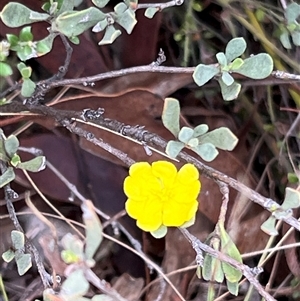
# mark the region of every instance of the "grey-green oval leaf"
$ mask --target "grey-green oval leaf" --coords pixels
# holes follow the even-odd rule
[[[285,14],[287,21],[288,24],[290,24],[296,21],[296,20],[300,15],[300,5],[295,2],[293,2],[288,5],[286,9]]]
[[[192,137],[193,137],[194,131],[194,130],[188,127],[184,126],[185,127],[182,127],[178,135],[178,140],[179,140],[184,143],[187,144]]]
[[[15,255],[15,252],[14,251],[9,249],[9,250],[5,252],[2,254],[2,258],[5,262],[9,263],[10,262],[14,259]]]
[[[279,234],[276,228],[276,221],[275,217],[271,216],[261,225],[260,229],[266,233],[271,236],[275,236]]]
[[[115,28],[113,25],[108,25],[110,26],[107,26],[104,36],[100,42],[99,41],[98,45],[103,45],[112,44],[116,39],[118,37],[121,35],[121,31],[116,29]]]
[[[209,143],[203,143],[205,144],[200,144],[195,147],[192,148],[192,150],[198,154],[202,159],[208,162],[210,162],[214,160],[219,153],[213,144]]]
[[[8,167],[5,172],[1,175],[0,176],[0,188],[4,187],[6,185],[15,179],[15,175],[14,171],[12,167]]]
[[[235,38],[228,42],[228,43],[225,50],[225,54],[228,62],[230,62],[234,60],[236,58],[242,55],[245,51],[247,46],[245,41],[244,38]]]
[[[224,100],[226,101],[230,101],[236,99],[241,89],[241,85],[239,83],[233,82],[233,84],[229,86],[228,86],[224,83],[222,79],[219,79],[218,81],[221,89],[221,93]]]
[[[22,96],[27,97],[29,97],[34,93],[36,85],[31,79],[27,78],[26,77],[23,81],[22,88],[21,87],[21,92]]]
[[[124,12],[122,12],[116,16],[115,21],[119,24],[125,29],[128,34],[131,34],[132,31],[137,22],[136,18],[135,17],[135,12],[131,8],[127,8]],[[119,3],[116,7],[122,5],[127,6],[123,3]]]
[[[21,232],[16,230],[12,230],[11,234],[11,238],[14,249],[18,250],[23,248],[25,243],[25,238],[24,233]]]
[[[203,85],[213,78],[216,75],[220,72],[219,68],[214,66],[201,64],[196,67],[194,72],[193,74],[193,78],[195,82],[198,86],[202,86]]]
[[[273,62],[272,57],[268,54],[264,53],[260,53],[260,54],[255,55],[248,58],[244,60],[244,64],[240,67],[237,69],[232,69],[232,71],[253,79],[263,79],[269,76],[273,70]]]
[[[176,137],[177,137],[180,130],[179,123],[180,111],[180,107],[179,102],[177,99],[173,98],[166,98],[164,102],[164,105],[162,115],[162,121],[164,126]]]
[[[32,266],[31,255],[29,254],[16,254],[15,258],[17,266],[18,272],[19,275],[21,276],[25,274]]]
[[[145,14],[144,12],[145,17],[150,18],[148,19],[152,19],[154,16],[159,10],[158,8],[154,7],[149,7],[145,10]]]
[[[83,213],[82,217],[85,225],[86,240],[85,251],[86,259],[93,259],[93,257],[98,248],[102,241],[103,236],[102,235],[102,227],[99,219],[96,213],[95,212],[94,207],[91,201],[87,200],[86,201],[82,203],[81,208]]]
[[[300,192],[294,189],[287,187],[286,190],[285,198],[283,203],[281,206],[283,209],[284,210],[292,209],[300,207]]]
[[[106,6],[109,1],[110,0],[93,0],[91,1],[95,4],[94,5],[100,8],[102,8]]]
[[[38,156],[28,161],[22,162],[17,165],[17,168],[24,169],[31,172],[38,172],[46,168],[46,158],[43,156]]]
[[[47,20],[50,16],[48,14],[36,12],[30,9],[24,5],[19,3],[13,2],[9,2],[3,9],[1,12],[0,16],[4,24],[12,28],[21,26],[39,21]]]
[[[152,231],[150,232],[152,236],[158,239],[165,237],[165,236],[167,233],[167,227],[163,225],[161,226],[160,227],[160,228],[154,231]]]
[[[17,137],[15,135],[11,135],[5,140],[4,141],[4,147],[7,154],[11,159],[16,152],[17,152],[19,146],[19,142]]]
[[[226,281],[228,290],[231,294],[236,296],[238,295],[239,287],[239,283],[237,282],[232,282],[228,281],[228,278]]]
[[[178,141],[174,141],[172,140],[168,142],[166,149],[166,154],[170,156],[172,158],[176,158],[177,156],[184,147],[185,146],[184,143]]]
[[[63,283],[61,287],[61,295],[66,296],[67,300],[71,300],[72,297],[74,301],[77,297],[81,297],[84,296],[87,292],[89,288],[89,284],[85,277],[83,272],[81,269],[77,269],[69,275],[65,281]]]
[[[227,59],[224,53],[222,52],[220,52],[216,54],[216,57],[218,62],[221,66],[225,66],[229,63],[227,63]]]
[[[227,72],[222,72],[222,77],[221,77],[225,85],[229,86],[233,84],[234,80],[234,78]]]
[[[208,131],[209,128],[207,124],[201,124],[199,125],[194,128],[194,132],[193,137],[198,137],[204,134]]]
[[[226,231],[223,225],[219,225],[221,244],[221,250],[223,253],[236,260],[237,262],[242,263],[242,258],[239,251],[235,245]],[[228,281],[233,282],[231,283],[238,282],[242,277],[243,273],[230,265],[226,263],[222,262],[222,265],[225,276]]]
[[[69,37],[77,36],[81,34],[89,28],[93,26],[100,21],[105,19],[107,16],[98,9],[94,7],[89,8],[84,10],[78,11],[67,11],[58,16],[52,24],[52,31],[58,31]]]
[[[232,151],[235,147],[238,141],[238,139],[228,128],[224,127],[220,127],[220,128],[214,130],[203,135],[199,138],[199,142],[202,143],[211,143],[216,147],[221,149],[224,150]]]

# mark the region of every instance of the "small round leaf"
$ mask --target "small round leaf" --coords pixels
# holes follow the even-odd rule
[[[228,64],[227,59],[224,53],[222,52],[220,52],[216,54],[216,56],[218,63],[222,66],[226,66]]]
[[[152,236],[158,239],[165,237],[165,236],[167,233],[167,227],[163,225],[161,226],[159,227],[161,228],[156,229],[158,230],[152,231],[150,232]]]
[[[16,262],[18,271],[18,274],[21,276],[25,274],[32,266],[31,255],[29,254],[16,254],[15,257]]]
[[[218,80],[221,90],[222,96],[225,101],[230,101],[237,98],[238,95],[241,89],[241,85],[235,82],[233,82],[233,84],[229,86],[228,86],[224,83],[222,79],[220,79]]]
[[[34,93],[36,85],[31,79],[27,79],[27,78],[23,80],[22,89],[21,87],[21,92],[22,96],[27,97],[29,97]]]
[[[17,165],[17,168],[22,169],[24,169],[31,172],[38,172],[46,168],[46,158],[43,156],[38,156],[28,161],[22,162]]]
[[[173,98],[166,98],[164,102],[164,105],[162,115],[162,121],[164,126],[176,137],[177,137],[180,130],[179,124],[180,110],[179,102],[177,99]]]
[[[19,142],[18,138],[14,135],[10,135],[5,141],[4,139],[4,147],[7,154],[11,159],[13,156],[17,151],[19,146]]]
[[[166,154],[170,156],[172,158],[176,158],[177,156],[184,147],[186,145],[183,143],[178,141],[174,141],[172,140],[168,142],[166,149]]]
[[[273,70],[273,62],[272,57],[268,54],[264,53],[260,53],[260,54],[255,55],[248,58],[244,60],[244,64],[239,68],[236,70],[231,69],[233,71],[240,74],[253,79],[263,79],[269,76]]]
[[[178,140],[179,140],[184,143],[187,144],[192,137],[193,137],[194,131],[194,130],[188,127],[184,127],[186,126],[182,127],[178,135]]]
[[[236,58],[242,55],[245,51],[247,46],[245,41],[244,38],[235,38],[228,42],[228,43],[225,50],[225,54],[228,62],[230,62],[234,60]]]
[[[13,70],[12,69],[7,63],[1,62],[0,63],[0,76],[5,77],[9,76],[13,74]]]
[[[1,175],[0,176],[0,188],[4,187],[6,185],[15,179],[15,175],[14,171],[12,167],[8,167],[5,172]]]
[[[106,27],[106,30],[104,36],[100,42],[99,41],[98,45],[105,45],[113,43],[116,39],[118,37],[121,35],[121,31],[116,29],[115,28],[113,25],[110,25]]]
[[[198,86],[202,86],[203,85],[213,78],[216,75],[220,72],[219,68],[214,66],[201,64],[196,67],[194,72],[193,74],[193,78],[195,82]]]
[[[19,3],[13,2],[9,2],[8,4],[4,6],[3,10],[1,12],[0,16],[3,22],[6,26],[14,28],[39,21],[47,20],[49,17],[49,15],[44,13],[40,13],[33,11],[26,6]]]
[[[223,82],[224,82],[225,85],[229,86],[233,84],[234,82],[234,78],[227,72],[222,72],[222,77],[221,77]]]
[[[261,230],[271,236],[275,236],[278,235],[278,232],[276,228],[276,221],[275,217],[271,216],[260,226]]]
[[[192,148],[192,150],[198,154],[202,159],[208,162],[210,162],[214,160],[218,154],[219,153],[213,144],[209,143],[203,143],[205,144],[200,144],[195,147]]]
[[[156,13],[157,11],[158,13],[159,9],[155,7],[148,7],[145,11],[144,15],[146,15],[144,16],[150,19],[152,19]]]

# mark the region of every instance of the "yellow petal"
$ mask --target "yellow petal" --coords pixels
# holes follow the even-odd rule
[[[145,202],[138,202],[132,199],[128,199],[125,204],[125,209],[129,216],[135,219],[139,218],[140,215],[143,214],[145,206]]]
[[[170,198],[174,200],[175,202],[186,203],[197,198],[200,192],[200,189],[201,185],[199,181],[194,181],[188,184],[184,184],[184,185],[176,180],[174,183],[174,185],[170,195]]]
[[[171,187],[177,175],[177,170],[174,164],[171,163],[166,161],[158,161],[153,163],[152,164],[152,171],[153,175],[159,179],[163,182],[163,188],[167,188],[167,189]]]
[[[133,176],[138,176],[142,175],[143,177],[148,175],[152,173],[151,165],[147,162],[138,162],[131,165],[129,171],[129,175],[135,177]]]
[[[182,183],[189,183],[195,181],[199,179],[199,173],[196,167],[193,165],[189,163],[181,167],[181,168],[178,173],[177,178],[178,181]]]

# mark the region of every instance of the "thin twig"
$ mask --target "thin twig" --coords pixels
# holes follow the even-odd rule
[[[190,233],[187,229],[183,228],[178,228],[182,233],[191,243],[196,244],[201,250],[222,261],[229,264],[240,271],[257,290],[261,296],[265,298],[265,300],[270,301],[275,301],[275,299],[268,293],[267,293],[261,285],[256,278],[257,272],[255,269],[250,268],[250,267],[239,262],[217,250],[214,249],[207,245],[203,243],[197,238]]]

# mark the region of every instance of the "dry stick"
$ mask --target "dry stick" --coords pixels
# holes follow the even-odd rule
[[[243,264],[224,254],[219,251],[212,248],[206,244],[202,243],[201,241],[191,234],[190,234],[188,230],[183,228],[178,228],[187,239],[189,240],[192,245],[196,245],[197,247],[198,248],[216,258],[224,262],[229,264],[243,273],[243,274],[249,281],[257,290],[260,294],[263,297],[268,301],[275,301],[275,299],[268,293],[267,293],[255,277],[256,277],[257,273],[256,271],[248,266]]]
[[[9,184],[8,184],[4,186],[5,197],[7,208],[9,215],[9,216],[13,223],[16,229],[24,234],[26,247],[29,251],[34,259],[39,273],[43,284],[44,288],[50,287],[52,282],[51,275],[46,271],[44,266],[37,249],[36,248],[30,241],[26,236],[22,227],[20,224],[18,219],[13,205],[12,200],[13,199],[18,197],[17,193],[15,192],[11,189]],[[0,169],[2,174],[6,171],[7,167],[5,163],[4,162],[0,160]]]

